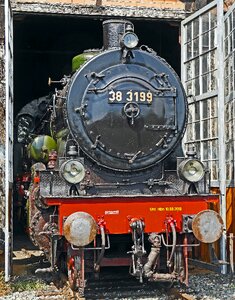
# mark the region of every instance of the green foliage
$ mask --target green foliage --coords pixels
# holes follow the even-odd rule
[[[28,279],[26,280],[22,280],[16,281],[11,284],[11,288],[12,292],[32,291],[40,290],[45,288],[45,284],[43,283],[39,280],[34,279],[28,280]]]
[[[6,283],[4,277],[4,272],[0,272],[0,297],[3,296],[8,295],[14,292],[32,291],[43,290],[45,289],[46,285],[46,284],[41,281],[37,279],[32,278],[31,280],[27,279],[28,280],[20,278],[19,278],[9,283]]]

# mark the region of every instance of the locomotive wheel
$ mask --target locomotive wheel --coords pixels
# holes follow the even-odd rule
[[[72,290],[75,291],[78,289],[77,285],[78,277],[78,273],[75,267],[75,260],[73,256],[69,257],[67,262],[68,278],[69,285]]]
[[[184,260],[183,253],[182,249],[177,249],[174,255],[174,270],[178,275],[179,281],[182,283],[184,281],[185,275],[185,271]]]
[[[82,298],[84,294],[85,283],[84,276],[84,251],[80,250],[78,255],[68,255],[67,258],[67,273],[69,285],[72,290],[79,293],[79,294]]]

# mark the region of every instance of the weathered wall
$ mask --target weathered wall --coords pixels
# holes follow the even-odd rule
[[[177,0],[123,0],[37,0],[39,1],[33,0],[28,0],[27,3],[65,3],[78,4],[84,6],[84,5],[88,6],[90,5],[94,6],[98,6],[111,7],[109,6],[118,7],[116,6],[125,7],[148,7],[155,8],[168,9],[166,8],[175,9],[184,9],[185,7],[185,3],[181,1]],[[22,3],[27,2],[24,0],[18,0],[15,2]]]
[[[187,0],[183,1],[177,0],[37,0],[39,1],[31,0],[12,0],[12,8],[14,13],[34,13],[72,15],[88,16],[129,17],[137,18],[156,19],[181,20],[185,18],[187,14],[193,10],[194,4],[194,0]]]
[[[0,0],[0,240],[3,236],[4,220],[4,209],[5,197],[4,186],[5,181],[4,172],[5,166],[4,162],[5,150],[5,71],[4,56],[5,52],[4,37],[4,5],[3,7],[4,0]],[[0,243],[0,250],[2,246],[1,240]]]

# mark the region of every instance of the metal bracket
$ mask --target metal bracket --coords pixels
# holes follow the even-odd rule
[[[100,141],[101,135],[97,135],[94,143],[91,147],[92,149],[96,149],[98,146],[99,144],[101,148],[105,149],[105,145]]]
[[[144,231],[145,225],[143,221],[138,219],[134,218],[130,220],[130,227],[132,231],[132,239],[134,244],[132,247],[132,251],[127,252],[127,253],[132,255],[132,264],[130,267],[130,274],[135,277],[139,278],[140,283],[143,283],[143,275],[144,271],[142,258],[146,253],[144,246]]]
[[[195,215],[182,215],[182,231],[185,233],[191,233],[192,231],[192,221]]]
[[[168,146],[166,142],[166,140],[167,136],[165,134],[156,144],[157,147],[160,147],[162,145],[163,148],[167,148]]]
[[[89,104],[82,104],[81,106],[74,109],[76,113],[80,113],[80,114],[83,118],[85,115],[85,110],[88,105]]]
[[[128,161],[128,163],[132,164],[138,156],[138,155],[142,153],[141,151],[138,151],[134,154],[124,153],[124,156],[127,157]]]
[[[159,84],[163,87],[171,87],[171,85],[169,83],[168,79],[168,75],[165,74],[165,73],[161,73],[159,74],[155,74],[154,77]]]
[[[95,250],[102,250],[102,247],[84,247],[83,249],[84,251]],[[106,234],[107,240],[107,246],[105,246],[105,250],[111,249],[110,248],[110,239],[108,234]],[[82,249],[73,245],[71,245],[71,249],[74,250],[79,250]]]

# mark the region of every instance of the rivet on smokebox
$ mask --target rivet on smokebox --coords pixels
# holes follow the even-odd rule
[[[67,240],[67,241],[76,246],[81,247],[85,246],[92,242],[95,238],[97,233],[97,224],[93,217],[89,214],[85,212],[76,212],[72,214],[66,219],[66,220],[63,226],[63,229],[64,235]]]

